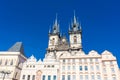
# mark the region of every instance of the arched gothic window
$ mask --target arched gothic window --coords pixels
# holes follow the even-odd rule
[[[10,65],[13,65],[13,60],[11,60]]]
[[[78,37],[74,36],[74,43],[77,43],[77,38]]]
[[[52,40],[52,44],[53,46],[55,42],[55,38],[53,38]]]
[[[6,66],[8,62],[8,61],[6,59],[5,64]]]
[[[0,61],[0,66],[2,63],[2,58]]]

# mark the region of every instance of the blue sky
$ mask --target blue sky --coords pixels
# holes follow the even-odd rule
[[[75,10],[78,21],[81,22],[83,34],[82,33],[83,38],[82,40],[83,44],[83,48],[86,53],[86,54],[91,50],[95,50],[99,52],[100,55],[106,49],[112,52],[115,57],[116,55],[119,64],[120,66],[120,4],[119,6],[120,1],[114,0],[1,0],[0,3],[0,50],[2,51],[6,51],[10,47],[16,42],[18,41],[22,41],[24,45],[25,51],[26,56],[28,57],[32,55],[33,54],[37,59],[42,58],[43,58],[45,53],[46,53],[46,49],[48,45],[48,35],[49,27],[52,26],[56,16],[56,12],[58,15],[58,21],[60,25],[60,30],[68,36],[68,27],[71,22],[73,18],[74,10]]]

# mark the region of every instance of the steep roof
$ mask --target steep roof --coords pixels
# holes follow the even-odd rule
[[[13,46],[8,49],[8,51],[13,52],[19,52],[23,54],[24,54],[24,50],[22,42],[16,42]]]

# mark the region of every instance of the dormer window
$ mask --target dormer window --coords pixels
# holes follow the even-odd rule
[[[49,68],[50,68],[50,65],[46,66]]]
[[[54,68],[54,65],[52,65],[52,68]]]

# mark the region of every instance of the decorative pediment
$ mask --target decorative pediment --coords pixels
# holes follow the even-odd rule
[[[116,60],[116,59],[112,54],[110,51],[105,50],[102,54],[102,59],[105,60]]]
[[[112,55],[112,53],[110,51],[106,50],[101,54],[104,55]]]
[[[42,60],[40,59],[39,58],[38,63],[42,63]]]
[[[38,60],[32,55],[31,57],[27,59],[27,62],[36,62]]]
[[[100,56],[98,52],[94,50],[92,50],[87,54],[90,56]]]
[[[76,55],[77,56],[81,56],[85,55],[85,52],[81,50],[77,52]]]

